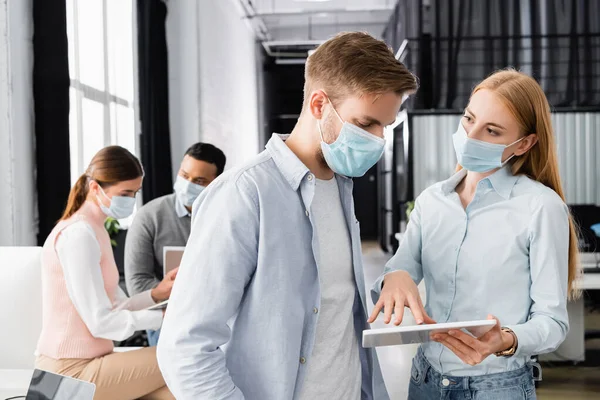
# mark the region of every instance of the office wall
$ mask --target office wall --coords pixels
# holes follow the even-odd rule
[[[198,2],[194,0],[168,0],[167,39],[169,55],[169,83],[171,139],[174,173],[178,169],[180,158],[187,147],[197,141],[207,141],[221,148],[228,158],[228,168],[238,164],[259,152],[258,76],[256,39],[247,21],[242,18],[242,11],[237,0],[229,0]]]
[[[22,0],[18,1],[0,0],[0,246],[21,245],[36,245],[37,215],[34,168],[33,101],[32,86],[33,52],[32,0]]]

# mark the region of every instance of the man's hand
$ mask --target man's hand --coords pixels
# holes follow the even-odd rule
[[[400,325],[404,315],[404,306],[409,307],[418,325],[424,323],[430,324],[436,322],[428,316],[425,310],[420,297],[417,286],[406,271],[396,271],[386,275],[384,279],[384,285],[379,300],[375,306],[372,314],[368,321],[370,323],[374,322],[377,318],[378,314],[384,309],[384,322],[389,325],[392,315],[393,311],[395,315],[394,325]]]
[[[151,292],[152,299],[157,303],[167,300],[170,297],[172,288],[179,268],[179,266],[168,273],[164,278]]]
[[[495,319],[497,323],[491,330],[479,338],[476,338],[460,330],[451,330],[447,333],[438,333],[432,335],[432,340],[436,341],[444,345],[460,358],[463,362],[472,366],[479,364],[492,354],[509,349],[514,345],[514,338],[512,334],[502,331],[500,321],[491,314],[487,319]]]

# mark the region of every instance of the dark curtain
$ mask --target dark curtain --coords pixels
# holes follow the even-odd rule
[[[540,83],[553,106],[579,106],[600,105],[600,3],[595,0],[536,0],[524,1],[436,0],[432,2],[433,38],[431,52],[434,66],[433,97],[437,102],[434,108],[459,109],[465,106],[473,86],[497,69],[513,67],[534,76]]]
[[[166,22],[167,8],[165,2],[158,0],[137,1],[138,50],[139,86],[139,95],[141,130],[141,159],[146,173],[144,181],[143,194],[144,203],[161,196],[172,193],[173,189],[170,144],[169,121],[168,86],[168,59],[166,37]]]
[[[414,39],[418,37],[422,31],[422,0],[399,0],[396,5],[382,35],[384,41],[397,53],[404,39]]]
[[[432,0],[421,16],[421,26],[426,22],[431,32],[420,31],[414,38],[404,29],[394,31],[392,24],[409,24],[406,17],[392,16],[384,35],[389,43],[399,43],[405,38],[410,38],[409,53],[406,62],[409,68],[415,71],[425,85],[416,96],[415,108],[428,109],[462,109],[466,104],[473,86],[496,70],[508,67],[513,67],[535,77],[541,84],[553,107],[569,107],[600,106],[600,2],[596,0]]]
[[[69,107],[69,92],[70,80],[68,66],[68,47],[66,25],[66,0],[33,0],[33,24],[34,28],[33,43],[34,64],[33,73],[33,83],[35,126],[37,184],[39,223],[38,244],[42,245],[64,210],[70,189]]]

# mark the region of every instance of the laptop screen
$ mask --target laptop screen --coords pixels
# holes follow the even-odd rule
[[[95,388],[94,384],[36,369],[33,374],[26,398],[26,400],[70,400],[74,399],[87,400],[92,400],[94,396]]]

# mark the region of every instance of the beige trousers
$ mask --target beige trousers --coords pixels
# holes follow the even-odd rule
[[[105,356],[93,359],[63,359],[57,360],[43,356],[39,356],[36,361],[36,368],[90,382],[96,385],[94,400],[132,400],[136,399],[153,400],[171,400],[175,399],[167,387],[158,366],[156,355],[156,346],[121,353],[112,353]]]

